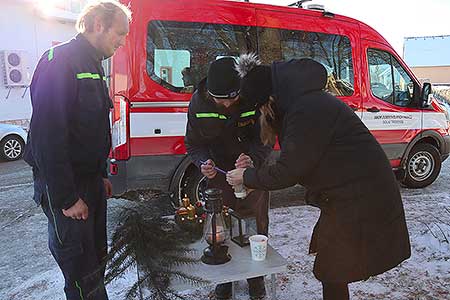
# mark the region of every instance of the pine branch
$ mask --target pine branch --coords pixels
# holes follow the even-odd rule
[[[126,299],[130,300],[137,297],[142,288],[146,288],[150,294],[148,299],[160,300],[185,299],[169,288],[171,280],[176,279],[196,285],[208,282],[201,278],[181,272],[178,267],[197,263],[200,261],[189,255],[194,251],[187,246],[192,242],[192,236],[188,233],[179,229],[172,220],[160,216],[157,208],[144,205],[136,205],[132,207],[122,207],[119,216],[119,221],[113,234],[108,261],[108,270],[105,280],[107,284],[122,276],[131,269],[137,266],[139,275],[137,280],[126,293]]]
[[[182,281],[192,285],[195,286],[199,286],[204,285],[209,283],[209,281],[205,280],[202,278],[195,276],[190,275],[183,272],[175,271],[171,270],[173,271],[169,271],[170,274],[175,277]]]
[[[165,255],[163,259],[163,263],[164,265],[175,266],[179,266],[191,264],[200,262],[199,261],[199,259],[197,259],[190,257],[175,255]]]

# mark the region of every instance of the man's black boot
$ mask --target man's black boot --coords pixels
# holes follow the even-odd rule
[[[262,275],[262,277],[258,277],[247,279],[249,291],[249,295],[251,300],[259,300],[264,298],[266,294],[264,278]]]
[[[232,284],[230,281],[229,283],[219,284],[215,287],[215,298],[218,300],[226,300],[231,298],[232,294]]]

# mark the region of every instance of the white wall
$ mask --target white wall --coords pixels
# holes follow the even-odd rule
[[[37,9],[32,1],[6,1],[0,0],[0,50],[24,50],[28,52],[31,75],[40,57],[44,51],[52,46],[52,42],[63,42],[73,37],[76,33],[73,22],[63,22],[52,19],[44,18],[41,12]],[[0,64],[0,122],[20,123],[30,119],[31,113],[31,107],[29,89],[23,88],[14,88],[10,90],[6,88],[3,82],[3,70]]]

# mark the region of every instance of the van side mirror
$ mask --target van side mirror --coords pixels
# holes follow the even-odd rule
[[[421,108],[425,108],[431,105],[432,97],[431,98],[432,92],[432,87],[430,83],[424,83],[422,89],[420,97],[420,106]]]

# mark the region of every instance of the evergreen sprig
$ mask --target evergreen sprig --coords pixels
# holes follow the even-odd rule
[[[187,246],[192,242],[193,238],[190,233],[181,229],[169,218],[162,217],[157,207],[146,204],[136,204],[132,207],[123,207],[119,215],[119,222],[112,236],[112,240],[107,262],[108,270],[105,280],[107,284],[120,277],[133,268],[138,270],[138,279],[126,293],[126,300],[142,297],[141,289],[145,288],[150,293],[144,299],[159,300],[186,299],[170,288],[171,279],[177,279],[193,285],[198,286],[208,282],[201,278],[187,274],[179,270],[180,266],[198,263],[200,261],[192,257],[192,250]]]

